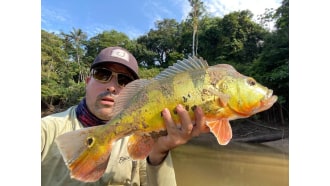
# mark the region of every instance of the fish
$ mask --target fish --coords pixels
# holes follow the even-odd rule
[[[236,71],[234,67],[228,64],[218,64],[213,66],[209,66],[206,60],[201,57],[189,57],[182,60],[178,60],[176,63],[164,70],[152,79],[138,79],[126,85],[119,95],[115,100],[112,119],[105,124],[69,132],[61,135],[56,138],[56,143],[66,164],[70,171],[71,178],[79,180],[83,182],[96,182],[104,173],[108,163],[112,148],[112,144],[123,137],[129,136],[128,146],[127,146],[130,157],[135,160],[144,159],[148,156],[155,142],[158,138],[167,134],[165,124],[160,112],[165,108],[169,109],[171,113],[173,121],[179,126],[180,122],[179,118],[175,111],[176,105],[181,104],[188,112],[190,117],[194,122],[194,110],[197,106],[201,107],[205,115],[206,125],[217,139],[219,145],[227,145],[232,138],[232,132],[230,121],[242,118],[246,118],[270,108],[277,100],[277,96],[273,94],[273,90],[266,87],[257,82],[254,78],[244,75]]]

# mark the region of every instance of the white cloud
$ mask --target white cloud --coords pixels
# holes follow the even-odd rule
[[[276,9],[280,6],[281,2],[280,0],[203,0],[206,11],[212,16],[222,17],[227,14],[234,11],[244,10],[248,9],[254,14],[255,18],[256,16],[264,13],[266,8],[272,8]],[[187,16],[191,9],[189,2],[186,0],[177,0],[179,1],[182,7],[183,20]]]
[[[52,9],[48,8],[42,7],[41,16],[41,28],[49,32],[53,32],[56,34],[58,34],[63,31],[63,32],[67,32],[68,30],[65,29],[72,29],[72,20],[69,14],[66,10],[53,8]]]
[[[70,18],[65,10],[51,10],[44,7],[42,7],[41,16],[43,24],[48,22],[45,20],[60,22],[64,23],[65,22]]]
[[[219,16],[221,17],[233,11],[245,10],[247,9],[251,11],[254,15],[256,18],[256,16],[264,13],[266,8],[273,8],[275,9],[279,7],[281,2],[278,0],[205,0],[204,3],[207,10],[209,12],[214,16]]]
[[[265,13],[265,9],[267,8],[271,8],[276,9],[281,5],[281,0],[203,0],[203,2],[207,12],[212,16],[221,17],[230,13],[230,12],[242,10],[249,10],[253,13],[255,22],[257,20],[257,16],[262,14]],[[187,17],[189,12],[191,11],[191,7],[188,1],[186,0],[177,0],[177,2],[182,8],[182,18],[183,20]],[[274,23],[269,23],[269,28],[273,30],[273,27]]]

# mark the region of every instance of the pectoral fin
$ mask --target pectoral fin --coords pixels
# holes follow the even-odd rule
[[[221,92],[220,92],[217,90],[213,88],[208,88],[207,91],[216,96],[219,98],[219,103],[222,107],[226,107],[228,102],[230,98],[230,96]]]
[[[210,129],[210,131],[214,134],[217,139],[218,143],[221,145],[227,145],[232,138],[232,131],[231,126],[228,119],[226,118],[222,119],[220,119],[215,121],[209,122],[206,123],[206,124]]]
[[[154,144],[154,140],[151,136],[143,135],[131,135],[128,142],[128,152],[131,158],[135,160],[141,159],[145,159],[151,151]]]

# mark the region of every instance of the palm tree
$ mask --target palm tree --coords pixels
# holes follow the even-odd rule
[[[197,55],[198,41],[198,39],[196,39],[198,30],[198,22],[200,17],[204,14],[205,10],[205,8],[202,1],[198,0],[188,0],[192,8],[191,13],[190,11],[189,15],[192,19],[193,31],[193,37],[192,50],[192,54],[193,56]],[[196,49],[195,46],[195,42],[196,44]]]
[[[77,29],[73,28],[73,32],[72,30],[69,34],[62,33],[62,34],[64,37],[67,45],[66,46],[69,54],[71,54],[72,60],[77,62],[79,70],[79,73],[78,82],[80,82],[84,81],[85,77],[85,73],[83,71],[81,60],[81,58],[84,54],[83,44],[87,39],[87,34],[82,31],[81,29]]]

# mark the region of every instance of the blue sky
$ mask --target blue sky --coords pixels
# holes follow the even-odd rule
[[[166,18],[175,19],[179,22],[186,18],[191,8],[188,0],[126,0],[122,1],[114,0],[41,0],[41,28],[50,32],[58,33],[62,31],[66,33],[79,28],[88,34],[89,38],[105,30],[114,30],[125,33],[132,39],[147,33],[150,29],[154,28],[155,22]],[[255,16],[264,13],[265,8],[278,8],[282,0],[203,0],[207,11],[213,16],[222,16],[232,11],[249,9]]]

